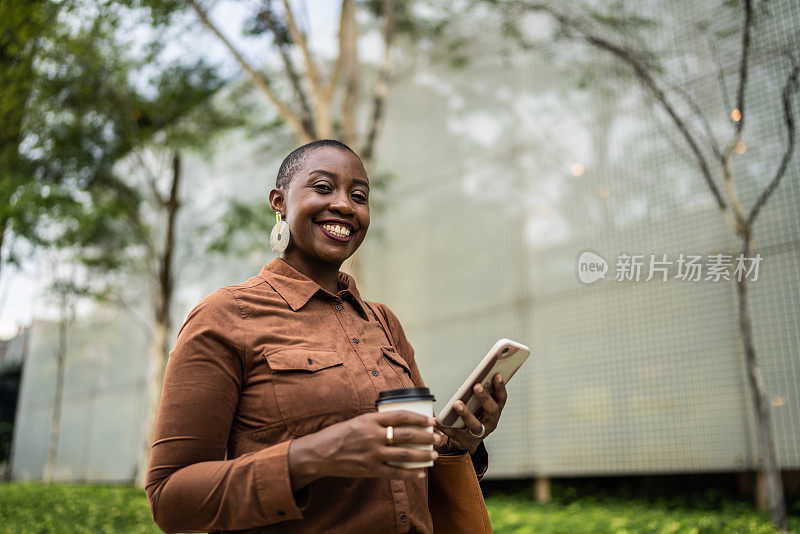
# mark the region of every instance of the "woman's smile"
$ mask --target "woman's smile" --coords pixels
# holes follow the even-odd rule
[[[343,243],[347,243],[351,241],[356,233],[356,231],[352,223],[339,219],[327,219],[323,221],[314,221],[314,224],[319,227],[325,236],[335,241]]]

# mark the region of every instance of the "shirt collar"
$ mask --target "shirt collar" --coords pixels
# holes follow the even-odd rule
[[[319,291],[331,294],[316,282],[290,265],[283,259],[277,257],[261,269],[259,276],[266,280],[281,296],[289,305],[293,311],[299,310]],[[360,296],[353,277],[346,273],[339,271],[338,276],[339,285],[342,289],[336,294],[343,298],[346,293],[350,294],[358,309],[364,317],[368,318],[366,306]]]

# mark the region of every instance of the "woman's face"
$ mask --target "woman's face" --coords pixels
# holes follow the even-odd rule
[[[272,189],[269,196],[270,206],[273,211],[282,213],[290,228],[290,243],[283,255],[285,259],[312,265],[320,263],[335,264],[337,269],[363,242],[370,222],[368,177],[360,159],[349,151],[333,147],[320,147],[309,152],[300,168],[293,176],[287,189]]]

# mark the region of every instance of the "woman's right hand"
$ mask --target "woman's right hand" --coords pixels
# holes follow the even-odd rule
[[[426,428],[435,424],[435,419],[408,411],[394,411],[381,413],[372,412],[329,426],[317,432],[296,439],[291,443],[289,451],[289,466],[293,490],[298,490],[317,478],[328,476],[351,477],[384,477],[406,479],[425,476],[425,468],[410,468],[388,465],[387,462],[429,462],[439,456],[435,451],[414,449],[403,445],[408,444],[435,445],[440,438],[434,433],[428,432]],[[392,426],[394,430],[393,446],[387,443],[387,426]]]

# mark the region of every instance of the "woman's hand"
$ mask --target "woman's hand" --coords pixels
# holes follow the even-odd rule
[[[481,404],[482,412],[480,419],[470,412],[462,401],[454,402],[454,409],[465,423],[465,428],[456,428],[444,427],[437,423],[437,430],[450,437],[456,446],[467,451],[471,454],[475,454],[476,450],[483,439],[496,429],[503,408],[507,400],[507,391],[501,375],[498,373],[493,376],[493,395],[489,394],[480,383],[476,384],[473,389]],[[483,428],[483,433],[480,437],[476,437],[472,434],[480,434]]]
[[[406,479],[425,476],[425,468],[407,468],[390,465],[386,462],[429,462],[438,456],[437,451],[423,450],[406,447],[402,444],[435,445],[440,438],[434,433],[425,430],[436,423],[434,418],[407,411],[393,411],[381,413],[368,413],[327,427],[317,432],[295,439],[289,448],[289,466],[293,490],[301,488],[317,478],[328,476],[351,477],[384,477]],[[387,426],[392,426],[394,435],[391,446],[387,440]]]

